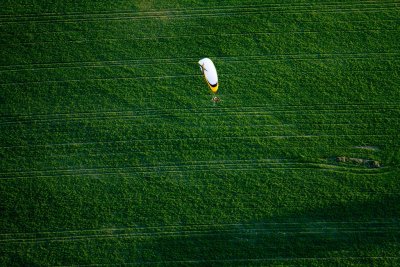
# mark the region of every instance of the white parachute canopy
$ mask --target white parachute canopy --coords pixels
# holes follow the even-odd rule
[[[203,58],[198,62],[200,66],[200,68],[203,74],[206,81],[207,81],[208,85],[213,92],[216,93],[218,89],[218,77],[216,69],[212,61],[208,58]]]

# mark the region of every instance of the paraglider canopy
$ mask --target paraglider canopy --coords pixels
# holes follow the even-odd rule
[[[216,93],[218,89],[219,84],[218,83],[218,78],[216,69],[212,61],[208,58],[203,58],[198,62],[200,66],[200,68],[209,87],[212,91],[214,93]]]

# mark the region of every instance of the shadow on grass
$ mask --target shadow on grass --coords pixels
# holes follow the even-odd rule
[[[1,251],[3,264],[17,263],[11,259],[18,260],[18,264],[31,266],[47,264],[54,265],[95,264],[175,265],[202,265],[206,266],[233,265],[317,265],[346,264],[377,265],[398,263],[400,256],[400,223],[398,219],[400,214],[400,200],[398,195],[391,195],[375,200],[357,201],[318,209],[300,210],[291,214],[249,222],[237,222],[196,225],[182,225],[155,227],[136,229],[115,229],[111,232],[82,233],[76,236],[63,236],[34,240],[40,242],[5,243]]]
[[[302,211],[275,218],[268,218],[262,221],[245,224],[234,224],[223,226],[214,226],[201,232],[177,237],[161,237],[156,242],[145,245],[145,250],[154,251],[156,256],[154,261],[178,261],[209,264],[248,264],[275,263],[286,264],[343,263],[366,264],[399,262],[400,252],[400,245],[398,241],[400,237],[400,203],[398,194],[381,198],[380,200],[360,201],[318,209]]]

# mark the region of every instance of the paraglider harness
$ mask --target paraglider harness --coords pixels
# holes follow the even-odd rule
[[[221,99],[219,97],[215,96],[214,96],[211,101],[214,101],[212,102],[217,103],[221,101]]]

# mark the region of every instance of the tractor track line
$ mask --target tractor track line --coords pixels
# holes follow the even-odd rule
[[[88,82],[111,81],[124,81],[147,80],[154,80],[171,79],[175,79],[184,78],[182,79],[197,77],[202,77],[202,74],[182,74],[180,75],[172,75],[150,76],[131,76],[119,77],[97,78],[74,79],[56,80],[40,80],[32,81],[10,82],[0,83],[0,86],[9,86],[37,84],[52,84],[73,83]],[[237,77],[237,74],[225,74],[219,76],[223,77]],[[252,71],[251,76],[255,77],[259,77],[261,75]],[[379,71],[382,72],[392,72],[397,73],[397,70],[389,71]],[[320,75],[320,77],[327,77],[331,75]],[[368,71],[364,71],[365,73]]]
[[[208,125],[204,126],[200,123],[189,122],[191,127],[216,128],[233,128],[239,126],[245,126],[249,128],[266,127],[289,127],[298,125],[300,122],[304,125],[323,126],[342,126],[361,125],[366,125],[371,124],[371,121],[357,122],[354,120],[363,120],[380,119],[374,123],[386,124],[388,120],[395,121],[400,119],[398,116],[388,117],[383,115],[382,111],[353,111],[334,110],[335,122],[310,122],[310,120],[304,119],[300,120],[296,119],[297,123],[284,123],[280,122],[272,123],[266,123],[262,124],[258,123],[242,121],[239,125],[237,121],[226,121],[227,115],[236,118],[257,118],[261,117],[266,119],[275,114],[285,114],[285,120],[288,120],[287,114],[293,115],[292,119],[304,116],[311,117],[320,117],[321,114],[291,111],[275,111],[253,112],[247,112],[225,113],[217,115],[211,112],[191,113],[175,115],[167,114],[117,115],[112,116],[108,115],[73,117],[66,117],[62,118],[58,117],[40,118],[35,119],[34,117],[18,118],[17,116],[9,118],[9,121],[4,120],[0,121],[0,125],[7,126],[11,126],[15,125],[22,126],[22,124],[56,124],[63,125],[70,122],[84,122],[88,123],[93,121],[102,122],[109,120],[113,120],[117,124],[124,122],[138,122],[147,126],[158,125],[161,123],[166,126],[175,125],[175,122],[165,121],[167,117],[171,116],[177,119],[191,118],[194,116],[198,116],[202,118],[210,116],[216,122],[217,118],[224,117],[225,121],[217,123],[220,125]],[[351,115],[349,118],[341,117],[342,122],[337,122],[339,114],[341,116]],[[395,110],[400,112],[398,108],[387,108],[383,111]],[[148,122],[147,118],[151,118],[158,119],[154,122]],[[368,117],[357,118],[358,115],[368,115]],[[146,123],[140,119],[146,118]],[[182,121],[179,123],[187,123],[187,121]],[[238,124],[230,124],[235,122]],[[374,118],[370,116],[375,115]]]
[[[213,238],[214,241],[218,240],[222,242],[237,242],[237,240],[226,240],[226,237],[233,236],[240,236],[244,238],[250,236],[260,237],[258,235],[274,235],[287,237],[299,235],[301,236],[308,235],[327,235],[329,236],[333,234],[329,229],[323,229],[310,231],[306,229],[301,229],[304,231],[294,231],[258,228],[249,229],[235,230],[216,230],[217,234],[210,231],[202,230],[195,230],[174,232],[156,232],[150,233],[144,232],[138,233],[100,234],[82,235],[51,237],[25,238],[0,239],[0,244],[19,243],[65,242],[73,242],[97,239],[116,239],[114,238],[122,239],[144,237],[150,238],[187,237],[216,237],[223,236],[224,239]],[[347,229],[335,229],[337,235],[342,234],[346,235],[351,234],[365,234],[372,233],[376,234],[391,233],[400,233],[400,227],[394,227],[391,228],[355,229],[357,228]]]
[[[289,162],[267,162],[265,163],[229,163],[219,164],[215,163],[205,164],[187,164],[169,165],[147,166],[140,166],[132,167],[134,166],[126,167],[107,167],[84,169],[66,169],[58,170],[56,169],[52,170],[17,172],[13,172],[1,173],[0,176],[9,177],[14,174],[15,178],[20,178],[37,177],[36,174],[42,174],[39,176],[49,176],[53,177],[61,176],[78,175],[115,174],[120,172],[118,171],[125,171],[126,173],[145,172],[149,171],[150,172],[178,171],[183,170],[183,171],[200,170],[210,170],[214,168],[219,169],[230,169],[228,167],[240,167],[240,168],[257,166],[262,167],[273,165],[277,165],[277,167],[288,165],[299,165],[303,166],[308,165],[313,167],[317,164],[311,163]]]
[[[132,35],[127,37],[119,38],[87,38],[79,40],[51,40],[47,41],[25,42],[17,42],[13,41],[10,43],[0,43],[0,45],[7,46],[32,45],[38,45],[58,43],[79,43],[110,42],[116,41],[149,40],[176,39],[181,39],[186,38],[191,39],[195,39],[199,37],[208,37],[214,39],[217,37],[243,36],[266,35],[266,36],[271,35],[294,34],[320,34],[341,33],[380,32],[378,33],[387,32],[399,32],[398,29],[381,29],[370,29],[348,30],[330,30],[329,32],[325,31],[309,31],[311,30],[303,31],[266,31],[262,32],[230,33],[223,33],[201,34],[194,35],[188,34],[181,35],[161,36],[135,37],[138,35]]]
[[[161,138],[139,139],[127,140],[105,141],[81,142],[56,143],[50,144],[30,144],[24,145],[2,146],[0,148],[4,149],[19,148],[45,147],[47,148],[51,147],[74,146],[100,145],[105,144],[126,144],[142,142],[180,142],[184,141],[205,140],[251,140],[282,139],[306,139],[319,138],[346,137],[344,138],[353,137],[369,137],[390,138],[394,138],[394,135],[386,134],[338,134],[310,135],[306,135],[282,135],[260,136],[232,136],[210,137],[192,137],[170,138]]]
[[[60,34],[64,35],[66,34],[87,33],[87,30],[80,29],[71,30],[67,30],[63,31],[59,30],[25,31],[24,32],[22,28],[18,33],[4,31],[4,32],[0,33],[6,36],[23,36],[26,34],[34,35],[35,34],[42,34],[40,35],[47,34]],[[369,24],[371,20],[352,19],[347,20],[336,20],[335,22],[338,24],[361,23],[365,23]],[[292,23],[301,23],[301,25],[306,24],[322,24],[326,26],[324,21],[310,20],[297,20]],[[89,33],[110,33],[110,29],[105,28],[104,30],[99,27],[101,29],[91,29]],[[287,26],[288,22],[281,22],[268,20],[269,26],[274,25],[283,25]],[[399,19],[379,19],[379,23],[388,22],[399,22]],[[132,31],[126,31],[126,28],[125,31],[119,31],[119,33],[128,34],[132,34],[136,32]],[[189,25],[185,28],[189,27],[192,29],[196,29],[200,28],[194,24],[193,25]],[[276,27],[271,28],[277,28]],[[3,29],[6,30],[8,29]]]
[[[287,6],[291,7],[304,6],[309,7],[310,5],[309,3],[294,3],[296,4],[288,3],[271,3],[265,4],[255,3],[257,4],[235,5],[225,5],[211,6],[193,7],[177,8],[161,9],[151,8],[144,11],[136,11],[140,13],[165,12],[182,11],[191,10],[195,11],[199,10],[213,10],[216,8],[220,8],[224,9],[229,8],[256,8],[265,7],[267,8],[276,6],[278,7]],[[312,5],[315,6],[321,5],[325,6],[340,5],[371,5],[392,4],[399,4],[400,2],[395,2],[391,0],[384,0],[380,1],[374,0],[361,0],[359,1],[348,2],[335,1],[320,3],[313,3]],[[132,13],[132,10],[100,10],[91,13],[85,12],[79,12],[79,11],[64,13],[62,14],[70,15],[90,14],[127,13]],[[35,16],[39,14],[48,15],[61,15],[57,12],[42,12],[40,13],[29,13],[21,14],[21,16]],[[16,14],[0,14],[0,17],[4,16],[7,17],[12,17]]]
[[[93,232],[101,231],[105,232],[112,231],[138,230],[155,229],[155,230],[167,228],[178,228],[176,231],[180,231],[178,229],[189,228],[206,227],[206,229],[212,229],[214,230],[219,229],[222,227],[244,227],[253,226],[286,227],[284,228],[295,226],[300,227],[302,230],[306,224],[309,228],[313,228],[316,225],[322,225],[319,227],[324,228],[328,225],[336,224],[340,225],[344,225],[343,227],[349,227],[345,225],[355,225],[354,227],[357,227],[357,225],[384,225],[389,224],[400,225],[398,218],[387,220],[382,221],[382,218],[372,218],[368,221],[323,221],[287,222],[273,222],[235,223],[216,223],[186,224],[185,225],[179,224],[160,225],[140,226],[122,227],[85,229],[71,230],[51,231],[29,232],[0,233],[0,236],[11,235],[18,235],[20,234],[27,235],[67,233]]]
[[[95,66],[100,66],[121,65],[129,63],[133,65],[171,64],[183,64],[188,63],[193,64],[197,64],[198,58],[188,57],[181,58],[152,58],[136,59],[114,60],[90,61],[55,62],[43,63],[18,64],[12,65],[0,65],[0,71],[5,70],[12,70],[29,66],[28,70],[39,68],[46,68],[54,66],[58,68],[68,67]],[[259,60],[263,59],[267,61],[282,60],[317,59],[315,60],[324,59],[373,59],[382,60],[382,57],[387,56],[389,60],[397,59],[400,57],[400,53],[396,52],[367,52],[363,53],[333,53],[311,54],[277,54],[255,55],[244,55],[224,57],[219,57],[218,60],[229,62],[230,61],[240,61]]]
[[[118,21],[125,20],[136,21],[154,19],[192,19],[210,17],[232,17],[254,15],[277,14],[289,14],[298,15],[316,12],[321,14],[328,13],[340,13],[344,14],[355,13],[376,13],[384,11],[397,11],[397,4],[385,6],[387,7],[382,7],[382,5],[370,7],[362,7],[356,8],[339,6],[335,8],[315,9],[304,7],[296,9],[268,9],[260,10],[260,8],[246,9],[215,9],[214,12],[207,12],[198,10],[194,13],[188,13],[178,12],[182,14],[174,14],[171,12],[156,12],[152,14],[138,15],[131,14],[107,17],[102,16],[94,17],[85,17],[85,16],[65,18],[65,16],[58,16],[48,19],[37,19],[0,21],[0,25],[35,23],[39,24],[61,23],[94,22],[98,22],[99,20],[106,21]]]
[[[188,161],[181,164],[177,164],[173,162],[166,162],[163,164],[147,166],[134,166],[112,167],[87,168],[71,169],[53,169],[29,171],[16,171],[1,173],[0,174],[1,175],[19,174],[34,175],[38,173],[41,174],[49,172],[52,173],[57,172],[61,173],[90,172],[98,172],[102,170],[125,170],[144,169],[177,168],[195,168],[199,167],[220,166],[228,166],[232,165],[236,166],[240,165],[242,166],[260,164],[305,164],[302,162],[289,160],[282,158],[277,159],[269,159],[247,160],[228,160],[198,161]]]
[[[176,173],[176,174],[200,172],[219,172],[242,171],[252,171],[275,170],[283,169],[284,170],[305,170],[303,169],[314,170],[345,172],[355,174],[365,175],[367,174],[374,175],[381,174],[385,172],[389,173],[394,171],[387,168],[389,167],[376,169],[377,168],[367,168],[363,166],[342,166],[330,164],[310,163],[264,163],[254,168],[255,164],[236,164],[216,166],[193,167],[189,166],[183,168],[181,167],[168,169],[159,167],[137,167],[137,170],[126,171],[127,168],[120,168],[120,170],[99,172],[94,171],[92,172],[81,172],[77,171],[69,173],[70,172],[56,174],[38,175],[33,175],[5,176],[0,178],[0,181],[4,181],[26,179],[31,179],[44,178],[48,179],[66,177],[92,177],[95,179],[101,176],[116,175],[126,175],[149,174],[155,173],[160,174],[167,174]]]
[[[391,1],[365,1],[363,2],[337,2],[315,3],[311,6],[310,4],[304,3],[287,4],[283,3],[277,4],[267,4],[245,5],[229,5],[223,6],[219,5],[215,7],[185,8],[159,9],[152,9],[145,11],[123,10],[108,11],[108,10],[93,12],[70,12],[61,14],[56,12],[27,13],[25,14],[0,14],[0,19],[5,19],[14,18],[23,19],[25,18],[29,20],[33,18],[48,17],[63,17],[67,16],[71,17],[80,16],[90,16],[94,17],[112,15],[129,15],[136,14],[139,16],[149,14],[165,14],[173,13],[206,12],[218,10],[218,11],[235,10],[241,10],[248,9],[253,10],[261,8],[280,8],[289,7],[292,9],[316,7],[323,7],[328,8],[337,6],[341,7],[346,6],[353,7],[357,6],[362,8],[368,6],[382,7],[382,5],[394,5],[396,8],[399,3]]]
[[[326,111],[348,111],[344,108],[347,108],[349,112],[354,112],[356,110],[364,109],[371,110],[371,108],[376,109],[399,109],[400,103],[392,102],[379,102],[357,103],[341,103],[327,102],[314,105],[308,104],[273,104],[266,106],[244,106],[222,107],[217,108],[217,112],[225,111],[229,111],[235,114],[235,112],[253,112],[261,109],[261,112],[284,112],[319,111],[317,112]],[[134,115],[134,114],[147,115],[172,115],[172,112],[183,114],[181,113],[199,114],[204,113],[208,114],[212,111],[216,111],[214,107],[202,107],[202,110],[206,110],[205,112],[194,109],[180,108],[172,108],[150,108],[134,110],[114,110],[94,111],[67,113],[34,113],[28,114],[20,113],[5,115],[7,114],[1,116],[12,118],[18,117],[22,118],[41,117],[48,118],[46,117],[73,116],[87,116],[89,117],[101,115],[109,115],[109,114],[117,116],[125,114]],[[274,109],[268,108],[272,106]]]
[[[379,218],[369,221],[329,221],[297,222],[270,222],[248,223],[233,223],[191,224],[184,225],[178,224],[165,225],[139,226],[125,227],[103,228],[69,230],[29,232],[0,233],[0,237],[9,236],[28,235],[32,236],[43,235],[65,235],[72,236],[78,234],[86,233],[90,235],[92,231],[95,235],[98,232],[105,232],[105,233],[118,231],[122,232],[129,231],[135,232],[136,231],[145,231],[152,230],[153,232],[174,231],[179,232],[186,229],[191,229],[198,230],[198,228],[203,228],[208,231],[216,231],[220,229],[225,229],[228,227],[243,230],[249,229],[253,226],[264,229],[268,227],[271,229],[312,229],[316,228],[323,229],[331,229],[333,230],[338,228],[342,229],[353,228],[361,229],[362,228],[376,227],[383,228],[392,228],[394,224],[397,229],[400,222],[397,220],[387,220],[383,221]],[[171,229],[169,230],[160,230],[162,229]],[[338,225],[335,227],[330,225]]]
[[[101,113],[89,115],[66,114],[64,117],[50,114],[47,116],[37,116],[33,115],[19,116],[5,116],[0,120],[0,124],[8,124],[31,123],[35,122],[39,123],[44,122],[63,122],[85,120],[107,120],[111,119],[126,120],[145,118],[153,117],[158,120],[159,119],[164,121],[169,118],[178,119],[192,118],[194,116],[207,117],[211,116],[215,118],[230,116],[234,118],[250,117],[269,116],[277,114],[285,114],[285,118],[287,121],[289,115],[293,115],[293,117],[310,116],[308,117],[322,116],[322,114],[318,114],[315,112],[329,112],[324,116],[329,115],[333,116],[338,115],[350,115],[349,119],[353,119],[358,115],[379,115],[373,118],[385,119],[395,119],[399,117],[395,117],[382,116],[384,112],[395,111],[400,111],[400,109],[396,107],[379,107],[375,110],[345,110],[333,109],[297,110],[276,110],[254,111],[219,111],[219,113],[200,111],[202,112],[191,111],[184,112],[177,114],[177,113],[141,114],[130,114],[122,113],[113,115],[105,113]],[[334,111],[335,114],[328,114]],[[168,121],[169,125],[172,122]]]
[[[140,110],[134,111],[129,110],[121,111],[108,111],[88,112],[66,113],[47,113],[4,115],[0,118],[12,120],[10,121],[3,121],[4,123],[11,122],[15,120],[19,120],[17,123],[25,121],[69,120],[82,119],[91,119],[96,118],[100,119],[115,118],[129,118],[156,117],[162,119],[166,117],[179,118],[190,116],[199,116],[203,115],[217,117],[224,116],[229,116],[240,117],[244,115],[271,115],[277,113],[282,114],[293,114],[297,116],[321,116],[320,112],[325,112],[343,115],[347,113],[351,115],[366,114],[364,113],[381,115],[383,111],[400,111],[399,105],[395,104],[382,103],[377,105],[373,104],[369,105],[357,104],[342,105],[334,107],[326,107],[306,106],[308,105],[288,107],[293,110],[285,109],[284,107],[277,109],[258,107],[249,108],[243,107],[218,108],[218,113],[213,109],[205,109],[205,111],[175,108],[169,109]]]
[[[160,170],[151,171],[120,172],[97,173],[77,174],[51,175],[24,176],[14,177],[6,177],[0,178],[0,181],[7,181],[24,180],[28,179],[32,180],[37,179],[54,179],[84,177],[95,179],[100,179],[100,177],[108,176],[121,175],[127,176],[138,175],[143,175],[152,174],[156,173],[160,175],[173,174],[183,174],[188,173],[193,174],[194,172],[199,173],[212,173],[219,172],[217,173],[236,172],[253,172],[269,170],[285,170],[283,171],[303,170],[326,171],[340,173],[350,173],[354,175],[361,175],[365,178],[365,175],[376,175],[386,173],[394,173],[394,170],[390,171],[390,170],[384,172],[371,169],[367,169],[343,168],[341,169],[330,166],[326,168],[319,167],[315,166],[311,167],[284,167],[286,166],[276,167],[266,166],[266,168],[233,168],[213,169],[193,170],[189,170],[159,171]]]
[[[180,75],[173,75],[151,76],[147,76],[125,77],[120,77],[98,78],[80,79],[58,80],[50,80],[36,81],[14,82],[4,83],[0,83],[0,86],[9,85],[18,85],[39,84],[43,84],[52,83],[50,84],[59,83],[76,83],[88,81],[104,81],[131,80],[138,80],[159,79],[171,79],[195,77],[202,77],[202,74],[184,74]]]

